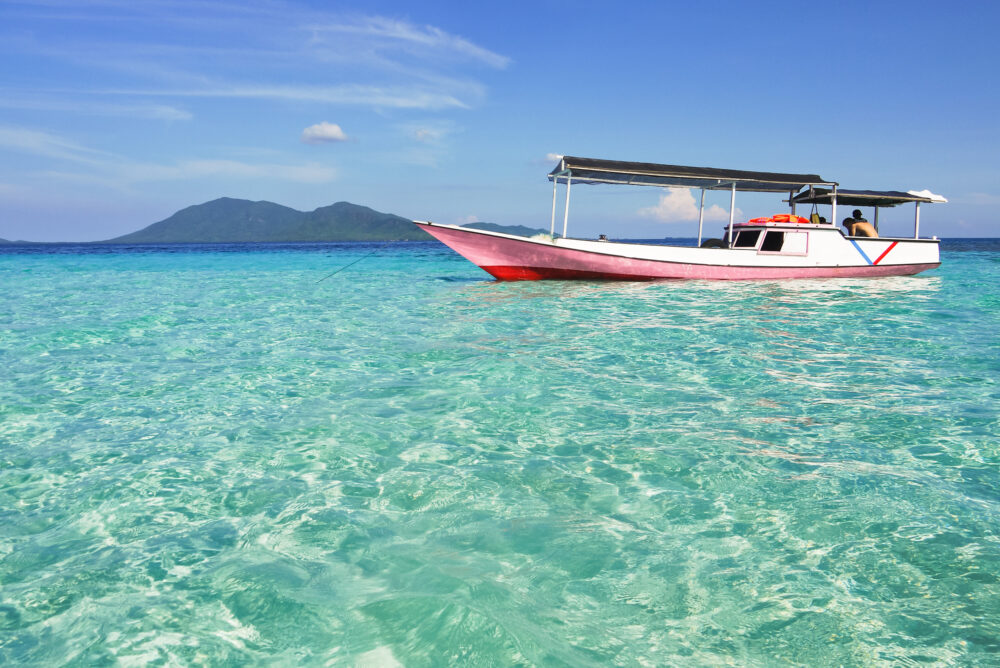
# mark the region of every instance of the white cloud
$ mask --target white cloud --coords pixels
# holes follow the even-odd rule
[[[375,16],[365,18],[353,23],[345,22],[313,25],[309,27],[315,34],[326,33],[354,34],[362,36],[374,41],[376,46],[384,48],[403,47],[409,50],[416,48],[431,52],[450,52],[479,61],[498,69],[504,69],[509,63],[511,59],[474,44],[464,38],[450,34],[434,26],[417,26],[404,21]]]
[[[433,145],[442,143],[447,137],[460,130],[452,122],[444,120],[439,121],[427,121],[416,123],[408,123],[398,126],[400,131],[407,137],[423,144]]]
[[[120,179],[127,182],[166,181],[196,179],[211,177],[233,177],[251,179],[279,180],[313,184],[326,183],[335,180],[337,176],[336,169],[315,163],[298,164],[254,163],[222,159],[199,159],[179,162],[171,165],[147,164],[133,164]]]
[[[279,85],[231,86],[221,84],[189,89],[105,90],[99,93],[110,95],[219,98],[288,100],[299,102],[310,102],[333,105],[359,105],[392,108],[417,109],[469,108],[469,104],[449,92],[424,86],[387,86],[350,84],[335,86]],[[479,99],[483,96],[482,88],[477,84],[467,84],[460,94],[472,99]]]
[[[468,215],[466,216],[462,216],[457,218],[455,224],[460,225],[464,225],[480,221],[479,217],[475,215]]]
[[[124,104],[102,103],[81,99],[68,100],[64,95],[46,93],[41,95],[16,95],[5,91],[0,96],[0,108],[40,111],[55,111],[94,115],[170,121],[185,121],[194,118],[190,112],[173,106],[156,104]],[[48,97],[53,94],[57,97]]]
[[[463,131],[461,127],[446,119],[428,119],[423,121],[402,123],[395,126],[398,137],[398,147],[385,155],[386,159],[407,164],[436,168],[451,152],[453,148],[452,136]]]
[[[666,222],[684,222],[697,220],[699,216],[699,206],[690,189],[669,187],[664,189],[667,193],[660,195],[658,205],[642,208],[637,212],[640,216]],[[717,205],[711,205],[705,209],[704,220],[712,222],[729,222],[729,211]],[[738,207],[735,211],[735,219],[740,220],[744,214]]]
[[[309,144],[321,144],[347,141],[348,138],[339,125],[324,121],[305,128],[301,136],[301,142]]]
[[[248,162],[225,159],[194,159],[170,164],[136,161],[114,153],[98,151],[51,133],[12,126],[0,126],[0,150],[7,149],[23,153],[59,159],[85,165],[85,172],[75,172],[51,170],[45,173],[56,179],[101,184],[113,187],[136,183],[219,177],[254,178],[315,184],[333,181],[338,175],[337,170],[329,166],[316,163],[288,164],[273,162]]]
[[[96,114],[118,115],[172,121],[190,120],[194,117],[189,111],[166,105],[126,105],[116,108],[106,105],[92,107],[90,112]]]
[[[445,135],[445,131],[440,128],[419,127],[413,130],[413,138],[421,142],[434,142],[440,140]]]
[[[72,38],[62,40],[63,31],[51,29],[52,35],[23,37],[0,48],[73,64],[67,71],[88,70],[86,78],[53,77],[45,90],[33,87],[0,91],[0,98],[44,96],[46,108],[72,113],[77,103],[88,113],[187,121],[191,114],[172,105],[143,105],[143,97],[192,97],[302,101],[325,104],[414,109],[466,108],[483,103],[486,87],[470,73],[470,67],[481,63],[502,70],[511,59],[441,29],[378,16],[361,16],[311,9],[303,3],[202,3],[193,17],[189,3],[167,0],[146,5],[110,0],[89,4],[86,19],[94,31],[74,32]],[[172,26],[151,41],[126,38],[130,24],[144,26],[151,22]],[[58,3],[40,2],[38,10],[51,26],[78,19],[74,12],[63,16]],[[104,105],[94,100],[99,96],[128,96],[129,103]]]
[[[108,158],[110,154],[88,148],[65,138],[45,132],[24,128],[8,126],[0,126],[0,149],[6,148],[24,153],[88,164],[97,164]]]
[[[547,153],[545,159],[546,163],[556,162],[560,161],[564,156],[560,154],[552,153]]]

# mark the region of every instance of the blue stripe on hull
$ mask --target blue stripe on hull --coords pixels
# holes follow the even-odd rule
[[[853,239],[849,239],[850,243],[854,246],[861,255],[864,258],[868,265],[872,265],[874,264],[870,258],[866,254],[858,244]]]

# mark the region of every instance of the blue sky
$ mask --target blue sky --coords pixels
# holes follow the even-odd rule
[[[475,220],[548,228],[552,189],[545,177],[558,154],[755,170],[816,173],[847,188],[926,189],[947,196],[951,203],[921,208],[921,233],[942,236],[999,236],[1000,183],[996,29],[1000,11],[993,3],[818,3],[522,2],[245,2],[0,0],[0,238],[46,241],[105,239],[139,229],[184,207],[223,196],[274,201],[303,211],[345,200],[408,217],[453,223]],[[572,189],[571,234],[622,237],[693,236],[696,230],[685,195],[648,188],[587,186]],[[745,218],[784,210],[776,198],[740,195],[736,205]],[[912,231],[912,206],[882,213],[887,232]],[[715,219],[728,204],[727,195],[709,195]]]

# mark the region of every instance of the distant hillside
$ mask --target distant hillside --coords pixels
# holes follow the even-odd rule
[[[222,198],[205,203],[188,207],[163,220],[138,231],[109,240],[108,243],[195,243],[274,242],[365,241],[405,241],[428,240],[432,238],[407,219],[346,202],[341,202],[309,212],[302,212],[270,202]]]
[[[347,202],[339,202],[307,213],[267,201],[254,201],[229,198],[222,198],[183,209],[168,218],[135,232],[111,239],[106,243],[228,243],[251,242],[335,242],[358,241],[422,241],[432,239],[429,235],[414,225],[411,220]],[[509,226],[478,222],[464,226],[528,237],[547,233],[546,230],[517,225]]]
[[[540,234],[548,234],[547,230],[519,225],[501,225],[493,223],[479,222],[462,225],[464,227],[496,232],[519,236],[530,237]]]

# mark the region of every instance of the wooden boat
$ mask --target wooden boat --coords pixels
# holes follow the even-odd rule
[[[828,182],[817,175],[776,173],[601,160],[566,156],[548,176],[553,183],[553,204],[550,234],[527,238],[496,232],[416,220],[415,224],[499,280],[578,279],[633,280],[682,279],[712,279],[727,280],[889,276],[914,274],[940,266],[938,238],[919,238],[919,204],[947,201],[929,192],[839,190],[837,182]],[[614,241],[570,238],[567,234],[570,191],[572,183],[602,183],[702,189],[697,246],[654,245]],[[836,221],[838,205],[874,206],[876,235],[879,209],[911,202],[916,206],[913,238],[886,238],[875,236],[848,236],[836,224],[823,222],[815,212],[809,219],[795,215],[798,204],[830,205],[832,221]],[[736,191],[786,194],[791,213],[739,222],[734,221]],[[723,239],[702,240],[705,191],[722,190],[730,192],[730,220]],[[556,188],[561,183],[566,185],[565,208],[562,237],[555,236]]]

